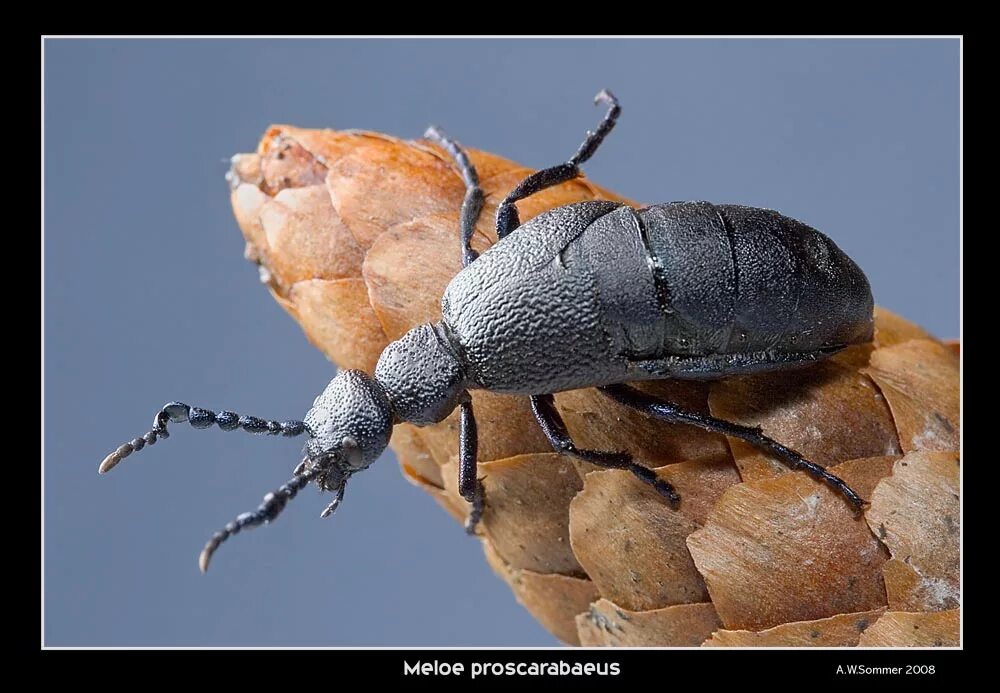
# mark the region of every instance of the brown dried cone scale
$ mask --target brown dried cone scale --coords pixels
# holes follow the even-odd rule
[[[643,382],[642,389],[734,421],[753,425],[839,474],[872,503],[864,519],[856,518],[840,496],[746,444],[689,427],[664,425],[619,406],[590,389],[557,394],[556,403],[581,447],[629,451],[676,486],[684,500],[676,511],[626,472],[600,470],[553,453],[532,419],[527,399],[473,392],[480,433],[480,470],[490,501],[479,530],[487,559],[521,603],[564,643],[592,645],[833,645],[954,644],[958,641],[959,405],[957,350],[889,311],[877,311],[875,343],[847,350],[810,370],[701,383]],[[460,268],[457,221],[464,187],[448,155],[425,141],[404,141],[376,133],[274,127],[266,133],[256,153],[234,156],[230,178],[234,211],[247,240],[246,256],[260,265],[262,281],[318,348],[339,366],[371,370],[384,346],[418,324],[439,319],[442,290]],[[391,440],[404,474],[461,522],[469,510],[457,492],[457,416],[431,427],[398,426]],[[492,220],[499,200],[530,171],[490,153],[470,151],[488,199],[472,243],[481,252],[496,241]],[[581,200],[618,197],[580,178],[519,203],[522,220],[546,209]]]

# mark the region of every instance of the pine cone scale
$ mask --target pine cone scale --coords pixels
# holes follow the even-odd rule
[[[946,345],[904,319],[878,307],[874,343],[846,350],[814,368],[702,383],[642,382],[638,388],[693,409],[755,427],[834,471],[873,504],[861,519],[830,488],[741,442],[685,426],[665,426],[618,405],[593,389],[557,393],[556,404],[580,447],[627,451],[680,490],[682,505],[674,510],[627,472],[603,470],[553,453],[523,397],[472,392],[480,433],[481,472],[490,500],[479,531],[488,562],[526,608],[563,643],[608,646],[952,644],[958,641],[958,490],[959,402],[957,345]],[[458,215],[465,188],[448,155],[434,145],[372,133],[273,126],[254,153],[235,156],[230,176],[233,211],[247,242],[247,258],[260,265],[262,281],[322,353],[342,367],[371,370],[387,343],[419,324],[439,319],[441,293],[459,268]],[[391,445],[406,476],[461,523],[469,508],[457,491],[458,418],[454,415],[432,427],[397,426]],[[530,171],[497,155],[471,150],[487,199],[472,245],[482,253],[496,240],[492,217],[501,198]],[[591,199],[625,200],[580,178],[518,203],[523,221],[550,207]]]

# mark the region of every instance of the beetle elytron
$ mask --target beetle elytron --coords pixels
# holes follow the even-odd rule
[[[266,496],[257,510],[242,514],[211,537],[199,559],[203,572],[218,546],[234,533],[275,520],[288,501],[312,481],[335,497],[321,515],[329,516],[342,501],[348,477],[372,464],[388,444],[395,423],[434,424],[460,407],[460,493],[472,505],[466,528],[473,533],[487,501],[477,474],[477,431],[469,389],[529,396],[536,420],[555,450],[600,466],[628,470],[676,506],[680,499],[671,485],[626,453],[577,449],[554,404],[553,392],[594,386],[613,400],[664,421],[689,424],[747,441],[830,485],[859,511],[865,502],[842,480],[754,428],[685,410],[629,387],[627,381],[667,378],[706,379],[806,365],[873,336],[873,299],[865,274],[830,239],[808,226],[770,210],[702,202],[679,202],[636,209],[611,201],[588,201],[551,209],[521,225],[515,203],[539,191],[575,178],[614,126],[621,109],[615,97],[604,90],[595,99],[609,111],[568,162],[532,173],[504,198],[496,214],[497,243],[480,257],[469,244],[484,201],[476,170],[461,147],[433,127],[425,134],[452,155],[467,188],[459,219],[463,267],[443,293],[441,322],[418,326],[385,348],[372,375],[356,370],[341,370],[314,402],[303,421],[276,422],[169,402],[156,414],[151,431],[118,447],[99,466],[103,474],[133,452],[168,436],[168,422],[290,436],[306,434],[305,455],[288,482]]]

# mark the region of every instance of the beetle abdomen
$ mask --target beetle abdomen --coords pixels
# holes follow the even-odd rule
[[[767,352],[779,360],[785,354],[820,352],[871,339],[873,301],[868,281],[859,267],[826,236],[803,223],[770,210],[733,205],[715,205],[705,202],[682,202],[648,207],[638,212],[657,287],[657,293],[666,321],[661,356],[732,354]]]
[[[637,210],[616,203],[594,201],[552,209],[527,222],[453,278],[442,299],[443,326],[471,385],[500,392],[537,394],[644,378],[705,378],[777,368],[818,360],[842,346],[871,339],[873,305],[868,282],[857,266],[825,236],[804,224],[769,210],[696,202],[674,203]]]

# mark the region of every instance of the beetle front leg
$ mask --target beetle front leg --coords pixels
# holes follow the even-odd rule
[[[479,185],[479,179],[477,171],[462,146],[456,141],[450,138],[441,130],[433,126],[424,133],[426,138],[436,143],[447,151],[455,161],[466,186],[466,191],[462,205],[460,219],[462,266],[466,267],[478,257],[478,252],[471,247],[471,240],[485,200],[484,194]]]
[[[744,426],[706,415],[684,410],[672,403],[652,397],[632,387],[625,385],[611,385],[599,388],[604,394],[619,403],[665,422],[686,424],[743,440],[779,458],[788,467],[805,471],[843,496],[854,508],[856,514],[860,514],[866,502],[844,481],[821,466],[806,459],[800,454],[765,435],[759,427]]]
[[[477,460],[478,442],[477,427],[471,401],[461,403],[459,443],[460,447],[459,474],[459,494],[472,505],[471,510],[465,525],[466,533],[475,534],[477,526],[482,516],[485,506],[485,490],[482,483],[477,476]]]
[[[569,455],[598,466],[613,469],[627,470],[642,481],[650,485],[676,508],[680,498],[670,483],[658,477],[655,471],[634,462],[630,454],[623,452],[604,452],[577,448],[570,435],[561,416],[554,404],[554,398],[551,394],[530,396],[533,413],[543,432],[556,452]]]

